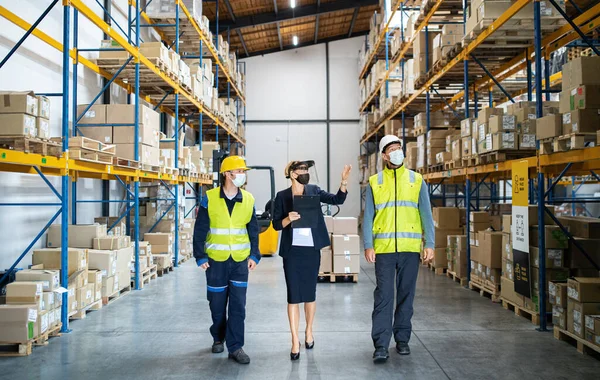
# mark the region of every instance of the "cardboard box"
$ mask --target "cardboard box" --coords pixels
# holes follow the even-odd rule
[[[97,238],[93,239],[93,250],[113,250],[125,248],[130,245],[130,240],[129,236],[106,236],[108,237]]]
[[[600,314],[600,303],[582,303],[574,301],[570,299],[568,302],[568,315],[567,319],[568,331],[582,338],[585,338],[585,316],[590,315],[595,315]]]
[[[577,110],[594,109],[596,110],[600,108],[600,85],[582,85],[571,91],[570,102],[570,106],[571,110]]]
[[[89,268],[93,270],[97,270],[101,272],[104,277],[110,277],[115,275],[117,271],[116,251],[95,250],[88,250],[89,262]]]
[[[436,268],[447,268],[448,266],[448,259],[447,255],[446,248],[435,248],[434,251],[434,257],[432,265]]]
[[[512,222],[512,215],[510,214],[508,215],[503,215],[502,218],[502,232],[507,234],[511,234],[512,232],[511,228]]]
[[[502,268],[502,250],[503,252],[502,238],[503,234],[500,232],[483,231],[478,233],[479,241],[479,258],[478,262],[487,267],[494,269],[498,269]]]
[[[564,250],[560,249],[546,249],[546,268],[560,268],[564,267],[564,256],[565,258]],[[531,246],[529,249],[530,255],[530,263],[532,267],[539,268],[539,248]]]
[[[561,115],[550,115],[542,117],[536,120],[536,125],[537,137],[539,140],[549,138],[560,136],[562,133],[562,119]]]
[[[36,126],[36,118],[37,117],[22,113],[20,114],[0,114],[0,124],[2,127],[0,130],[0,135],[20,135],[30,137],[36,137],[37,133]]]
[[[545,291],[547,291],[549,286],[547,284],[551,281],[566,281],[569,277],[569,268],[555,268],[553,269],[546,269],[546,276]],[[531,270],[531,281],[533,289],[539,291],[539,274],[540,272],[539,268],[532,267]]]
[[[513,261],[512,242],[512,235],[503,233],[502,240],[503,253],[503,258],[509,261]]]
[[[600,315],[586,315],[584,321],[585,319],[585,324],[586,330],[587,330],[593,333],[600,336]]]
[[[435,248],[444,248],[447,246],[447,242],[448,236],[453,235],[462,235],[463,231],[462,229],[452,228],[447,229],[435,228],[435,238],[434,242],[435,244]]]
[[[37,249],[33,251],[32,258],[32,265],[43,265],[44,269],[57,270],[61,270],[61,249],[49,248],[44,249]],[[86,250],[82,249],[70,248],[68,250],[68,271],[67,275],[70,275],[78,271],[83,270],[88,268],[88,259]]]
[[[93,248],[93,239],[107,236],[107,229],[106,225],[102,225],[95,223],[97,224],[81,225],[68,225],[68,244],[70,248]],[[48,231],[47,244],[49,248],[61,247],[61,225],[51,225]]]
[[[582,85],[600,85],[600,75],[598,75],[598,67],[600,67],[600,57],[595,56],[589,57],[582,56],[566,63],[563,67],[563,88],[570,88]]]
[[[104,277],[102,281],[102,297],[108,297],[119,291],[119,285],[118,276],[112,276],[108,277]]]
[[[68,289],[67,296],[67,309],[68,313],[70,313],[78,310],[78,305],[76,295],[76,288],[70,285]]]
[[[586,303],[593,302],[600,302],[600,278],[596,277],[574,277],[576,278],[568,279],[567,288],[568,297],[578,302],[582,302]]]
[[[83,116],[78,124],[78,128],[82,128],[86,124],[106,124],[107,121],[106,116],[106,105],[96,105],[91,106],[88,111],[86,111],[84,115],[83,113],[89,105],[77,105],[77,111],[79,117],[83,114]],[[112,140],[112,129],[113,128],[109,127],[106,129],[110,129],[111,138]],[[82,131],[86,131],[92,127],[87,127]],[[95,139],[98,140],[105,142],[99,139]],[[103,126],[98,128],[104,128]],[[87,135],[84,136],[88,137]]]
[[[138,161],[148,165],[155,166],[159,166],[160,161],[159,158],[159,149],[155,147],[142,144],[138,144],[138,155],[139,153]],[[135,144],[117,144],[116,147],[116,153],[117,157],[118,157],[130,160],[136,160],[135,155]]]
[[[569,241],[569,248],[567,251],[566,266],[573,269],[590,269],[595,267],[590,262],[573,242]],[[577,244],[582,247],[591,259],[596,263],[600,262],[600,239],[592,239],[578,238],[576,237]],[[596,270],[593,276],[597,276],[598,272]],[[587,277],[587,275],[581,277]]]
[[[559,307],[566,308],[567,306],[567,298],[568,300],[567,291],[568,287],[567,282],[559,281],[551,281],[549,284],[549,300],[552,305],[561,306]]]
[[[433,207],[433,213],[434,227],[442,229],[454,229],[460,225],[460,220],[459,209],[455,207]]]
[[[102,271],[98,270],[92,270],[88,271],[88,284],[100,284],[102,283],[103,275]]]
[[[496,115],[491,115],[488,124],[490,133],[512,132],[516,132],[517,127],[517,123],[516,116],[512,115],[504,115],[500,116]]]
[[[80,270],[70,275],[68,279],[69,286],[73,286],[75,288],[80,288],[87,285],[88,283],[88,271],[86,270]]]
[[[332,235],[332,248],[334,256],[337,255],[343,255],[360,254],[360,237],[357,235]]]
[[[360,254],[352,255],[337,255],[333,254],[333,272],[341,274],[358,274],[360,271]]]
[[[358,222],[357,218],[351,217],[333,217],[333,234],[338,235],[356,235],[358,232]]]
[[[557,326],[562,329],[565,330],[567,329],[567,309],[563,307],[559,306],[553,305],[552,310],[552,321],[553,325]]]
[[[99,141],[106,144],[113,144],[113,126],[104,126],[86,127],[79,125],[78,128],[82,135],[85,137]]]
[[[173,242],[173,235],[169,233],[147,233],[145,234],[144,235],[144,240],[148,242],[152,245],[153,249],[153,251],[155,251],[154,247],[156,246],[165,245],[171,245]]]
[[[16,282],[10,283],[5,287],[6,291],[6,304],[39,304],[43,291],[43,286],[42,282],[24,281],[22,282]]]
[[[50,124],[48,119],[37,117],[36,120],[36,136],[42,139],[49,139],[50,137]]]
[[[562,117],[563,119],[563,134],[580,133],[592,133],[600,129],[600,110],[596,109],[581,109],[579,110],[575,110],[563,113]]]
[[[331,249],[329,248],[325,248],[321,250],[321,259],[320,264],[319,273],[331,273],[333,269],[333,254]]]
[[[536,149],[536,135],[534,134],[520,134],[519,137],[519,149],[522,150],[532,150]]]
[[[484,211],[481,211],[477,212],[471,212],[470,215],[470,222],[475,223],[489,223],[490,219],[490,215],[488,212]]]
[[[512,303],[519,307],[524,307],[524,297],[519,294],[515,292],[514,286],[514,282],[502,276],[501,281],[501,296]]]
[[[568,248],[568,238],[558,226],[551,226],[545,225],[545,247],[548,249],[564,249]],[[538,247],[539,241],[538,226],[532,226],[529,233],[530,241],[530,246]]]
[[[42,283],[43,291],[48,292],[53,291],[59,287],[60,287],[60,270],[55,270],[43,269],[39,270],[29,269],[20,270],[15,273],[15,280],[19,282],[27,281],[25,282],[33,281]]]
[[[503,257],[502,264],[502,275],[506,278],[512,281],[514,281],[514,263],[511,261],[507,260]]]
[[[478,124],[479,125],[486,124],[486,127],[489,120],[492,115],[501,116],[505,113],[504,112],[502,108],[499,108],[487,107],[480,110],[479,110],[477,118]]]
[[[0,91],[0,114],[27,114],[34,117],[38,116],[38,100],[33,91],[15,92]]]
[[[35,305],[0,305],[0,333],[0,342],[4,342],[25,343],[34,338],[37,325],[38,311]]]
[[[570,233],[575,237],[588,238],[600,237],[600,220],[596,218],[586,217],[579,217],[561,216],[556,217],[564,226],[568,228]]]
[[[501,133],[491,134],[492,141],[491,144],[491,150],[514,150],[518,149],[518,134],[514,132],[505,132]]]

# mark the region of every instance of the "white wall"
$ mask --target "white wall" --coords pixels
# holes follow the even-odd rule
[[[276,192],[291,185],[283,176],[284,166],[292,159],[315,160],[321,187],[327,190],[327,146],[326,141],[327,129],[325,121],[327,117],[326,60],[326,50],[325,43],[303,48],[246,59],[247,85],[247,120],[276,120],[280,123],[247,123],[247,157],[249,165],[266,165],[275,167]],[[359,103],[358,76],[358,52],[364,41],[363,37],[329,43],[330,93],[330,120],[357,120]],[[348,163],[354,167],[349,183],[349,196],[340,213],[345,216],[358,216],[360,209],[360,191],[358,183],[359,130],[357,121],[343,123],[332,121],[330,125],[330,191],[335,192],[339,186],[343,166]],[[250,173],[248,189],[256,196],[258,209],[262,209],[269,198],[268,176],[264,173]],[[314,123],[301,123],[296,120],[321,120]]]
[[[34,36],[30,36],[5,65],[0,70],[0,91],[15,90],[32,90],[39,93],[46,92],[62,93],[62,53]],[[0,253],[0,269],[8,268],[49,220],[59,208],[54,206],[42,207],[0,207],[0,239],[2,246]],[[58,199],[37,175],[28,175],[0,172],[0,197],[3,203],[59,203]],[[88,104],[102,88],[102,82],[99,76],[80,65],[78,72],[78,104]],[[10,11],[32,24],[50,3],[49,1],[21,0],[2,4]],[[0,59],[3,59],[25,32],[7,20],[0,17]],[[94,48],[99,47],[103,34],[96,26],[80,15],[79,20],[79,48]],[[60,1],[40,24],[38,28],[62,43],[63,8]],[[101,180],[80,179],[78,183],[78,199],[102,199]],[[51,100],[51,118],[50,131],[52,136],[61,136],[61,125],[62,99],[54,96]],[[102,209],[100,204],[81,204],[77,206],[78,216],[77,223],[92,223],[94,217],[101,215]],[[127,23],[117,8],[127,10],[125,0],[117,0],[113,9],[113,16],[123,26]],[[123,193],[116,182],[111,181],[111,199],[121,199]],[[116,102],[125,102],[124,92],[113,85],[111,93]],[[48,177],[49,181],[61,192],[60,177]],[[85,3],[101,16],[100,8],[93,1]],[[116,215],[118,205],[113,203],[110,208],[112,215]],[[21,267],[31,263],[29,255],[21,263]],[[85,53],[84,56],[95,58],[98,53]],[[34,247],[40,247],[46,242],[44,237]],[[73,92],[71,88],[69,101],[72,106]]]

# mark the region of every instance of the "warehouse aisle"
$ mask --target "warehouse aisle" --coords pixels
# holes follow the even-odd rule
[[[373,378],[390,379],[541,378],[549,379],[564,378],[593,379],[600,373],[600,361],[581,355],[565,343],[555,340],[551,333],[537,333],[530,323],[473,292],[421,268],[416,302],[411,357],[401,357],[393,351],[387,365],[373,365],[371,358],[370,321],[374,268],[362,261],[363,272],[357,284],[320,284],[318,288],[318,308],[315,329],[316,348],[308,354],[303,348],[300,361],[293,363],[288,359],[290,346],[285,305],[285,289],[280,257],[265,258],[251,277],[245,349],[253,360],[248,367],[228,361],[226,354],[214,356],[210,352],[209,318],[204,274],[190,261],[174,272],[159,279],[144,290],[126,296],[101,311],[89,313],[86,319],[72,323],[73,333],[51,340],[50,346],[35,349],[33,355],[23,358],[0,358],[0,374],[6,379],[54,379],[63,378],[82,379],[330,379],[339,378],[362,379]]]

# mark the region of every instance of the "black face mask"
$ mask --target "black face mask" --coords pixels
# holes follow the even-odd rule
[[[309,183],[310,179],[310,177],[308,173],[304,174],[299,174],[297,178],[296,179],[300,184],[305,185]]]

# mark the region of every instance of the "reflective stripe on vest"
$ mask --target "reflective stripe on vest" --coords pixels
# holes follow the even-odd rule
[[[419,252],[421,248],[422,234],[422,229],[418,203],[422,180],[422,175],[402,167],[395,170],[387,169],[371,177],[369,181],[373,194],[375,206],[375,215],[373,227],[374,248],[377,253],[408,252]]]
[[[231,257],[237,262],[243,261],[250,255],[251,245],[246,226],[251,220],[254,209],[254,197],[249,193],[240,189],[242,193],[242,202],[236,202],[231,215],[230,214],[224,199],[220,196],[221,192],[221,188],[215,188],[205,192],[208,199],[208,211],[210,222],[210,229],[206,241],[205,247],[207,254],[211,259],[221,262],[225,261]]]

